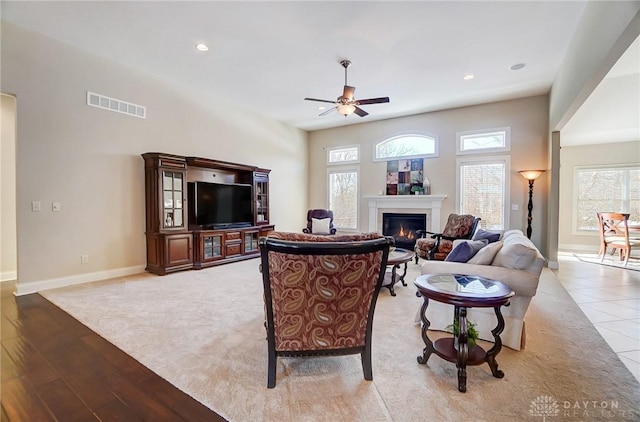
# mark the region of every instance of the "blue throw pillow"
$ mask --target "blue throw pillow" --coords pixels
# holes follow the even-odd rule
[[[496,242],[501,239],[500,238],[501,234],[499,233],[489,231],[481,229],[479,229],[475,234],[473,237],[473,240],[484,240],[484,239],[488,240],[488,243],[492,243]]]
[[[487,240],[483,240],[479,241],[455,241],[459,242],[447,256],[444,261],[455,262],[462,262],[466,263],[468,261],[481,249],[487,244]]]

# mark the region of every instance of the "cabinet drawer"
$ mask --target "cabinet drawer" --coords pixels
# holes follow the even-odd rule
[[[238,232],[229,232],[225,233],[225,238],[227,241],[240,240],[241,238],[241,232],[237,231]]]
[[[234,244],[226,245],[226,256],[237,255],[241,253],[241,243],[238,243]]]

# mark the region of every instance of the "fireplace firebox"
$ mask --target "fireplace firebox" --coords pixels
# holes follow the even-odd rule
[[[415,244],[418,230],[426,230],[426,214],[391,213],[383,213],[382,217],[382,231],[384,236],[392,236],[395,240],[395,246],[413,251]]]

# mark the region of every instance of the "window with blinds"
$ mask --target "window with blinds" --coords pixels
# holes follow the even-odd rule
[[[579,231],[597,231],[598,225],[596,212],[615,212],[630,213],[630,221],[640,221],[640,167],[620,167],[576,168],[574,180],[574,209],[576,213],[574,220],[575,229]]]
[[[509,188],[508,184],[509,164],[509,156],[502,156],[498,157],[487,157],[475,159],[457,159],[458,175],[457,185],[458,209],[459,214],[470,214],[481,218],[481,226],[486,229],[497,229],[504,230],[508,225],[508,213],[507,209]]]
[[[359,186],[358,182],[359,172],[358,168],[345,168],[343,169],[331,169],[328,173],[329,181],[329,208],[334,212],[334,224],[337,229],[357,229],[358,225],[358,206]]]

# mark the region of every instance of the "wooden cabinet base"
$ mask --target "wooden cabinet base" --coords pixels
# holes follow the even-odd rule
[[[255,226],[239,229],[211,230],[198,230],[184,233],[168,234],[147,233],[147,271],[159,275],[163,275],[173,272],[193,269],[197,270],[223,264],[259,257],[258,241],[259,237],[266,236],[276,228],[272,224],[263,226]]]
[[[155,274],[164,275],[168,273],[193,268],[193,237],[191,232],[175,233],[177,234],[147,233],[147,265],[146,270]]]

